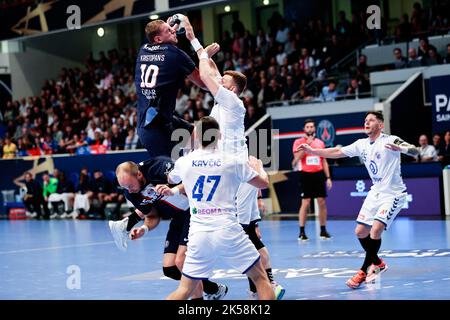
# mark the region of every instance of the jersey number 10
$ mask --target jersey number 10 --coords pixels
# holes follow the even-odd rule
[[[140,67],[141,71],[141,88],[152,88],[156,85],[157,77],[159,71],[159,67],[155,65],[150,65],[148,66],[142,63]]]
[[[203,188],[205,183],[205,179],[206,177],[206,182],[209,183],[213,182],[214,183],[210,192],[206,200],[207,201],[211,201],[213,197],[221,178],[221,176],[200,176],[195,184],[193,189],[192,192],[192,198],[197,200],[198,201],[202,201],[203,195]]]

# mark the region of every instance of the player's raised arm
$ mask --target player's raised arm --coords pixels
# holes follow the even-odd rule
[[[191,43],[199,58],[199,72],[200,78],[203,83],[213,96],[215,96],[220,85],[219,81],[220,77],[220,74],[214,62],[209,58],[211,57],[220,50],[220,46],[216,42],[210,45],[204,49],[203,47],[196,38],[192,26],[186,16],[185,21],[186,37]]]
[[[341,150],[340,148],[336,147],[332,148],[320,149],[316,149],[307,144],[301,144],[297,149],[297,151],[305,151],[303,152],[326,158],[332,158],[334,159],[348,157]]]

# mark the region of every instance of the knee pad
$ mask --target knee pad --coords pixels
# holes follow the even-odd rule
[[[256,224],[252,224],[252,222],[248,227],[244,228],[244,231],[248,234],[249,238],[256,248],[258,250],[265,247],[265,246],[261,240],[259,238],[256,233]]]
[[[178,266],[172,266],[168,267],[163,267],[163,272],[165,276],[174,280],[180,280],[181,278],[181,273],[177,267]]]

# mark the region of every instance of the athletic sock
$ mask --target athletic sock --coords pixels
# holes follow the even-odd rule
[[[139,215],[135,212],[134,212],[128,217],[127,230],[129,233],[133,227],[138,223],[142,220],[141,219]]]
[[[305,227],[304,226],[300,226],[300,234],[304,234],[305,232]]]
[[[379,239],[374,239],[370,238],[370,240],[372,244],[371,252],[372,258],[373,263],[376,265],[380,264],[381,262],[380,258],[378,257],[378,253],[381,246],[381,238]]]
[[[272,270],[273,269],[269,268],[264,270],[266,271],[269,281],[271,282],[275,281],[274,280],[272,272]]]
[[[191,301],[198,300],[204,300],[204,298],[202,297],[198,297],[200,298],[191,298]]]
[[[326,231],[326,226],[320,226],[320,229],[321,233],[327,232]]]
[[[205,292],[207,294],[214,294],[218,292],[219,288],[217,284],[217,283],[209,281],[210,280],[202,280],[203,288],[203,292]]]
[[[361,244],[361,245],[366,252],[368,251],[370,239],[370,238],[369,234],[366,238],[358,238],[358,239]]]
[[[250,291],[254,293],[258,291],[257,290],[255,285],[253,281],[249,278],[248,277],[249,287]]]

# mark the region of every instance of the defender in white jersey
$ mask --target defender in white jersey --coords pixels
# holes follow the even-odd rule
[[[357,225],[355,232],[362,246],[366,252],[366,256],[363,265],[356,275],[347,281],[347,285],[352,288],[357,288],[364,282],[369,283],[375,281],[379,274],[387,270],[387,264],[377,256],[381,245],[381,236],[383,231],[388,229],[406,201],[406,187],[401,177],[400,158],[400,152],[414,157],[418,152],[416,147],[403,141],[399,137],[382,133],[384,126],[384,118],[382,112],[371,111],[366,114],[365,123],[365,131],[369,138],[356,140],[353,144],[340,148],[314,149],[306,144],[300,145],[298,149],[308,153],[328,158],[354,157],[359,156],[364,163],[372,180],[373,184],[364,202],[357,219]]]
[[[219,150],[233,154],[242,159],[248,159],[248,149],[246,143],[244,121],[246,110],[242,101],[238,96],[245,89],[247,80],[245,75],[239,72],[233,71],[226,71],[222,77],[213,60],[208,56],[207,52],[214,53],[219,50],[218,44],[213,44],[204,49],[200,46],[195,49],[199,58],[199,65],[200,77],[215,99],[216,103],[213,107],[210,116],[217,120],[221,129],[221,139],[218,144]],[[269,252],[258,236],[256,231],[257,223],[261,219],[258,204],[258,189],[247,183],[241,183],[238,190],[236,201],[238,221],[244,228],[245,232],[249,235],[250,239],[260,253],[263,264],[275,292],[277,299],[281,299],[285,293],[285,289],[280,285],[274,281],[270,261]],[[186,37],[191,40],[195,38],[193,30],[188,20],[186,21]],[[250,291],[250,298],[256,299],[256,287],[249,277]]]
[[[220,135],[218,122],[213,117],[204,117],[197,123],[194,131],[195,139],[200,142],[201,147],[176,161],[174,169],[169,173],[169,183],[183,183],[183,187],[188,197],[191,213],[189,233],[189,241],[180,284],[177,290],[167,297],[170,299],[186,299],[196,287],[199,281],[210,277],[213,273],[213,267],[219,257],[233,268],[250,277],[256,285],[260,300],[275,299],[273,290],[261,264],[259,254],[239,223],[236,217],[236,211],[235,199],[240,183],[249,183],[258,188],[266,188],[268,184],[268,175],[263,171],[262,162],[253,157],[247,164],[247,158],[243,160],[233,155],[217,150],[216,146]],[[165,185],[157,186],[157,191],[162,194],[171,195],[178,193],[178,187],[170,189]]]

